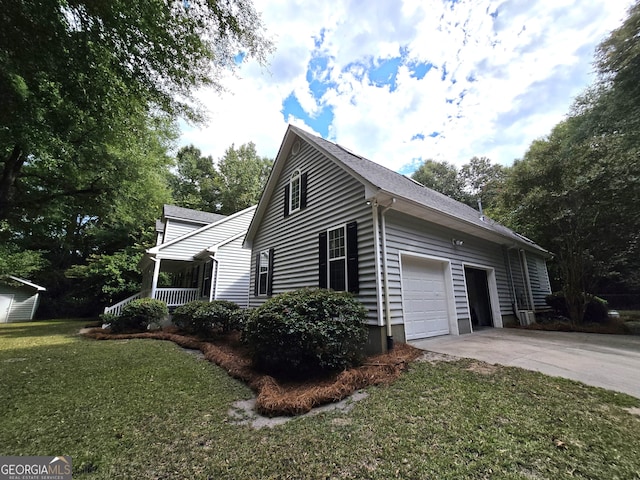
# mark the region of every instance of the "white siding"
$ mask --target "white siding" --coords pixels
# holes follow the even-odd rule
[[[376,291],[373,247],[374,237],[371,207],[366,204],[363,185],[337,165],[303,141],[299,155],[289,158],[285,164],[272,196],[268,199],[268,204],[252,245],[253,250],[251,270],[250,305],[257,306],[265,301],[267,297],[256,297],[254,293],[255,271],[255,253],[274,247],[273,294],[305,287],[319,287],[318,236],[321,231],[353,221],[358,222],[359,278],[360,293],[358,297],[369,310],[371,322],[376,323]],[[307,207],[284,218],[284,188],[295,168],[308,175],[307,196]]]
[[[172,244],[159,249],[158,258],[170,258],[176,260],[192,260],[195,255],[210,247],[242,232],[246,231],[253,217],[254,209],[248,209],[237,215],[232,216],[210,227]]]
[[[29,288],[16,288],[4,285],[0,285],[0,294],[14,295],[12,304],[7,318],[7,322],[13,322],[28,321],[32,319],[32,312],[34,312],[34,306],[37,307],[38,293]]]
[[[249,283],[250,279],[249,268],[251,256],[251,251],[242,248],[243,236],[225,245],[219,249],[215,257],[218,262],[218,270],[217,281],[215,287],[215,300],[227,300],[232,301],[243,307],[247,307],[249,295]]]
[[[386,217],[388,267],[390,284],[389,288],[391,307],[392,323],[397,324],[403,323],[399,252],[408,251],[422,255],[447,259],[451,260],[451,270],[453,281],[455,306],[458,320],[469,319],[463,263],[494,268],[501,314],[506,316],[512,312],[507,271],[501,246],[484,240],[472,237],[396,212],[387,212]],[[453,247],[452,238],[460,239],[464,242],[462,246]]]
[[[164,234],[161,242],[166,243],[185,234],[198,229],[204,226],[203,224],[199,223],[194,223],[186,221],[182,221],[171,219],[166,219]]]

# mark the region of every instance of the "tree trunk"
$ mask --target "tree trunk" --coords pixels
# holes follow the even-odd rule
[[[24,164],[26,156],[19,145],[15,145],[9,156],[4,160],[4,167],[1,173],[0,180],[0,219],[6,219],[15,201],[15,184],[19,174]]]

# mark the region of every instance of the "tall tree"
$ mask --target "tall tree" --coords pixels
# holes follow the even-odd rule
[[[178,152],[176,158],[176,173],[171,175],[169,180],[174,200],[178,206],[215,213],[219,208],[220,198],[219,186],[220,182],[212,156],[202,156],[201,151],[192,144],[181,148]]]
[[[218,163],[218,167],[220,186],[220,201],[221,205],[220,212],[224,214],[231,214],[255,204],[259,201],[262,191],[270,173],[273,161],[265,157],[261,157],[257,154],[254,143],[250,142],[237,148],[233,145],[227,149],[224,156]]]
[[[96,152],[95,159],[88,167],[92,173],[104,171],[103,161],[109,152],[108,136],[127,133],[127,120],[133,112],[141,115],[164,116],[172,120],[181,115],[193,120],[202,118],[200,110],[194,102],[193,92],[200,86],[209,85],[220,88],[218,78],[222,71],[235,68],[238,51],[262,61],[272,45],[261,35],[262,23],[249,0],[210,1],[202,0],[157,2],[149,0],[136,1],[114,0],[107,2],[18,0],[0,10],[0,99],[0,219],[9,217],[15,204],[29,202],[19,191],[25,165],[37,163],[72,164],[78,155]],[[66,197],[103,193],[90,185],[77,191],[66,191]]]
[[[464,183],[459,175],[458,169],[452,164],[445,161],[439,162],[428,158],[411,176],[411,178],[425,186],[464,203],[470,203],[471,200],[468,194],[464,189]]]
[[[486,157],[479,157],[475,156],[470,159],[468,163],[462,166],[459,172],[460,181],[473,202],[473,200],[480,201],[484,209],[490,209],[496,205],[496,198],[499,193],[505,178],[505,168],[498,164],[491,164],[491,161]]]

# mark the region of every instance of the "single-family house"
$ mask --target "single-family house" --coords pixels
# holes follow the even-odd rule
[[[38,307],[40,299],[40,294],[47,289],[29,281],[12,275],[9,275],[0,282],[0,323],[4,323],[26,321],[32,320]]]
[[[551,290],[545,261],[551,254],[530,240],[484,216],[480,212],[356,154],[346,148],[289,125],[245,240],[245,247],[252,249],[250,306],[258,306],[272,295],[303,287],[319,287],[353,292],[368,310],[369,351],[383,351],[396,340],[404,341],[438,335],[468,333],[486,326],[501,327],[507,322],[529,322],[536,310],[545,308],[544,296]]]
[[[204,212],[165,204],[162,217],[156,224],[156,245],[146,251],[139,264],[143,277],[141,292],[105,309],[105,313],[119,314],[124,306],[134,299],[148,297],[165,301],[170,308],[196,300],[230,300],[245,308],[248,304],[250,260],[251,252],[243,248],[243,241],[256,208],[253,206],[228,216]]]

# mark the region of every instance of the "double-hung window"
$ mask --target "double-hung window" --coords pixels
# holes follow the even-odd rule
[[[289,178],[289,182],[285,184],[284,193],[284,217],[288,217],[290,215],[306,208],[307,204],[307,183],[308,177],[307,172],[302,173],[300,169],[296,169]]]
[[[328,231],[328,287],[333,290],[340,291],[345,291],[347,286],[346,249],[346,237],[345,226],[342,226]]]
[[[271,296],[273,291],[274,249],[270,248],[271,249],[259,251],[255,258],[255,275],[254,296]]]
[[[301,174],[299,170],[295,170],[291,177],[290,182],[290,196],[289,213],[294,213],[300,209],[301,191]]]
[[[319,237],[319,287],[340,291],[359,292],[358,242],[357,222],[355,221],[320,232]]]
[[[259,256],[259,262],[258,285],[258,295],[266,295],[268,290],[269,268],[269,251],[267,250],[261,252]]]

